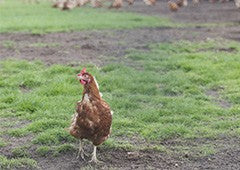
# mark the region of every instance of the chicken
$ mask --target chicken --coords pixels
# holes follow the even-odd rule
[[[186,0],[177,0],[176,3],[178,6],[178,7],[187,6],[188,5],[188,1]]]
[[[63,8],[64,2],[62,0],[59,0],[55,1],[55,3],[51,6],[54,8]]]
[[[151,5],[155,5],[156,1],[157,0],[142,0],[146,3],[144,4]]]
[[[108,8],[117,8],[115,9],[121,8],[123,4],[123,0],[114,0],[110,7]],[[155,5],[156,1],[157,0],[142,0],[144,1],[146,5]],[[131,5],[134,3],[134,0],[126,0],[130,6]]]
[[[179,8],[179,6],[174,2],[169,1],[168,4],[170,10],[174,12],[176,12]]]
[[[74,6],[75,8],[77,4],[76,1],[68,0],[64,2],[63,5],[62,10],[70,10],[74,8]]]
[[[101,0],[91,0],[91,3],[93,7],[97,8],[102,7],[102,3]]]
[[[134,3],[134,0],[126,0],[130,6],[131,5]]]
[[[76,5],[77,6],[79,7],[84,5],[90,2],[90,0],[77,0]]]
[[[183,0],[183,6],[187,6],[188,4],[188,0]]]
[[[110,109],[109,105],[102,99],[101,94],[99,90],[98,84],[96,80],[90,73],[86,72],[85,67],[77,76],[77,77],[84,88],[83,93],[82,100],[77,103],[76,112],[73,117],[71,125],[69,129],[70,134],[76,138],[80,140],[80,145],[79,147],[78,158],[80,154],[82,159],[84,159],[84,153],[82,140],[85,139],[91,141],[94,146],[91,162],[99,163],[100,161],[97,159],[96,154],[97,146],[101,144],[109,137],[111,129],[112,119],[112,113],[113,113]]]
[[[235,5],[236,5],[239,10],[240,8],[240,0],[235,0]]]
[[[193,4],[198,4],[199,2],[199,0],[193,0]]]
[[[182,7],[183,6],[183,2],[185,1],[182,0],[177,0],[176,3],[178,6],[178,7]]]
[[[112,4],[111,4],[109,8],[117,8],[115,9],[121,8],[123,4],[123,0],[114,0]]]

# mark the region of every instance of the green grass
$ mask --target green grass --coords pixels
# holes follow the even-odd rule
[[[45,43],[37,42],[39,43],[34,43],[28,46],[31,47],[41,48],[52,47],[57,47],[61,45],[58,43]]]
[[[0,148],[3,147],[7,146],[7,144],[1,137],[0,139]]]
[[[113,136],[130,135],[137,133],[147,139],[156,140],[177,137],[185,138],[206,137],[215,137],[219,134],[223,133],[228,134],[237,132],[239,128],[239,80],[239,43],[225,42],[210,41],[199,43],[180,42],[173,44],[161,44],[151,46],[151,51],[146,53],[139,53],[135,51],[130,52],[126,57],[137,65],[141,65],[143,70],[138,70],[121,65],[108,65],[100,69],[92,66],[87,69],[97,77],[105,99],[109,102],[113,110],[115,111],[113,125]],[[11,130],[7,132],[13,136],[23,136],[31,133],[36,134],[33,143],[50,145],[53,143],[72,142],[75,140],[64,129],[69,126],[71,116],[74,112],[75,103],[81,98],[82,87],[75,79],[75,75],[82,67],[73,68],[68,66],[56,65],[46,67],[40,62],[31,63],[26,61],[20,61],[9,60],[1,62],[0,96],[1,94],[0,104],[1,108],[0,115],[4,117],[9,116],[16,116],[22,119],[27,119],[33,121],[25,127]],[[214,96],[207,96],[206,91],[220,88],[219,92],[220,98],[231,103],[232,108],[223,108],[213,100]],[[232,53],[219,50],[224,47],[236,49]],[[22,91],[22,87],[28,89],[28,92]]]
[[[186,155],[197,158],[199,157],[203,157],[211,155],[217,152],[216,147],[215,149],[213,145],[205,144],[199,144],[196,146],[190,146],[192,147],[186,146],[179,146],[173,147],[173,152],[178,153],[180,153],[182,155]]]
[[[35,160],[27,158],[21,158],[13,159],[9,159],[5,157],[0,155],[0,168],[3,169],[12,169],[21,168],[25,169],[23,168],[31,169],[35,168],[36,170],[37,166],[37,162]]]
[[[37,154],[39,154],[41,156],[45,156],[49,154],[52,150],[51,151],[51,147],[47,146],[41,146],[36,149]]]
[[[18,147],[13,149],[12,152],[13,157],[17,158],[24,157],[29,157],[30,155],[27,150],[29,148],[25,146],[23,147]]]
[[[13,41],[8,41],[10,40],[6,41],[3,41],[2,43],[3,47],[10,49],[14,49],[15,45],[15,42]]]
[[[55,146],[51,146],[51,147],[46,145],[42,145],[37,148],[36,151],[38,155],[43,156],[51,155],[56,156],[60,156],[58,155],[63,154],[68,152],[75,153],[76,151],[76,149],[73,144],[66,143],[64,144],[63,144]]]
[[[216,138],[220,135],[239,136],[240,128],[240,105],[239,101],[240,97],[240,77],[240,48],[239,43],[222,40],[193,43],[185,42],[155,44],[150,46],[150,51],[142,53],[131,49],[126,56],[126,62],[133,62],[136,68],[124,66],[124,64],[110,64],[100,68],[88,65],[87,70],[97,77],[103,97],[110,105],[114,112],[112,136],[103,146],[109,148],[121,148],[131,150],[137,149],[148,150],[169,151],[165,147],[157,144],[161,140],[173,138],[183,139],[204,138]],[[26,120],[30,122],[20,128],[11,129],[2,133],[17,137],[23,137],[29,135],[34,135],[30,145],[38,146],[36,152],[43,157],[49,154],[57,156],[67,152],[72,152],[76,150],[72,145],[77,141],[70,136],[66,129],[70,124],[71,117],[74,112],[76,102],[81,99],[83,89],[75,77],[83,66],[74,67],[59,65],[46,66],[40,62],[31,62],[20,60],[5,60],[0,62],[0,117],[12,117],[22,120]],[[210,146],[201,146],[195,148],[201,157],[214,153],[215,149]],[[12,151],[16,157],[29,156],[21,147]],[[135,142],[143,140],[153,143],[145,146],[140,142],[140,148],[135,147]],[[5,160],[2,156],[8,166],[14,162],[21,164],[22,159]],[[219,104],[218,99],[224,100],[230,103],[230,107],[223,107]],[[217,91],[219,97],[206,95],[209,90]],[[135,141],[129,141],[123,140],[134,136]],[[188,148],[179,148],[188,152]]]
[[[115,10],[101,9],[96,9],[88,7],[76,8],[71,11],[63,11],[51,8],[51,3],[42,2],[39,4],[27,4],[17,0],[8,0],[0,3],[0,9],[1,13],[0,18],[0,32],[31,32],[35,33],[56,32],[62,31],[85,30],[114,29],[132,28],[143,27],[168,26],[173,24],[167,19],[155,17],[147,16],[126,12],[119,12]]]

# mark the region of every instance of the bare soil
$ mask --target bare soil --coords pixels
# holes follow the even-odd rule
[[[142,13],[146,15],[150,15],[168,17],[177,22],[184,23],[192,23],[196,24],[203,23],[209,24],[214,23],[220,25],[217,27],[207,27],[197,26],[189,28],[169,28],[165,27],[153,28],[142,28],[131,30],[115,30],[93,31],[86,31],[66,33],[54,33],[37,35],[28,33],[4,33],[0,34],[0,59],[13,58],[31,60],[40,60],[47,64],[76,64],[91,63],[100,66],[113,62],[125,61],[124,56],[128,49],[149,50],[148,45],[152,43],[169,42],[180,40],[198,41],[213,38],[225,38],[240,41],[240,11],[236,9],[232,1],[227,3],[218,3],[212,4],[204,1],[197,5],[193,5],[190,1],[188,7],[184,7],[174,14],[168,10],[166,2],[161,1],[152,7],[145,6],[142,2],[137,2],[131,7],[126,6],[120,11],[128,11]],[[223,136],[216,139],[202,139],[186,140],[170,139],[159,143],[167,148],[170,152],[162,152],[150,150],[140,151],[134,151],[123,149],[107,149],[101,146],[98,152],[99,158],[106,163],[103,165],[94,165],[90,164],[86,161],[76,160],[76,153],[66,153],[56,157],[50,155],[46,157],[42,157],[36,154],[33,147],[31,157],[38,161],[40,169],[79,169],[83,168],[90,169],[172,169],[239,169],[240,165],[240,138]],[[1,137],[11,144],[0,149],[1,154],[11,157],[11,149],[16,146],[31,142],[32,136],[21,137],[17,139],[6,135]],[[215,152],[209,155],[204,155],[194,149],[186,152],[178,151],[175,148],[180,146],[193,148],[206,144],[214,147]],[[220,105],[225,108],[229,107],[229,104],[224,102],[220,99],[217,91],[212,90],[207,93]],[[87,150],[89,153],[93,150],[88,147]],[[23,126],[24,122],[18,126]],[[4,131],[8,129],[4,126]]]
[[[205,40],[208,38],[217,38],[221,37],[240,41],[240,12],[236,8],[232,2],[226,3],[219,3],[213,4],[203,1],[195,7],[190,1],[189,6],[182,8],[177,12],[171,12],[168,10],[166,2],[158,2],[156,6],[150,7],[144,5],[143,2],[137,2],[131,7],[127,6],[120,10],[125,11],[137,12],[149,15],[154,15],[164,17],[169,17],[174,21],[182,23],[188,23],[201,24],[199,23],[210,24],[214,23],[221,25],[218,27],[204,27],[196,25],[191,28],[170,28],[166,27],[152,28],[146,28],[119,30],[90,31],[86,31],[66,33],[54,33],[37,35],[28,33],[7,33],[0,34],[0,59],[9,58],[14,58],[32,60],[41,60],[48,64],[53,64],[57,63],[64,64],[68,64],[91,63],[101,65],[111,62],[116,61],[118,62],[124,60],[124,55],[128,49],[148,50],[148,45],[152,43],[169,42],[180,40],[185,40],[194,41]]]
[[[97,153],[98,153],[99,159],[104,161],[104,165],[96,165],[88,163],[89,157],[87,161],[77,160],[76,158],[76,154],[70,153],[60,155],[62,156],[56,157],[49,156],[46,158],[40,158],[39,166],[44,169],[76,169],[85,168],[108,169],[224,169],[239,169],[240,163],[240,159],[239,138],[227,138],[225,137],[220,139],[214,140],[202,139],[198,139],[190,141],[183,141],[169,140],[162,142],[163,146],[169,149],[168,153],[164,152],[160,152],[152,150],[140,151],[135,151],[119,149],[110,149],[100,148]],[[202,154],[193,150],[186,153],[182,152],[176,152],[175,147],[181,146],[186,147],[187,145],[194,146],[203,145],[205,144],[212,144],[216,150],[216,153],[210,155],[204,156],[199,156]],[[88,153],[92,152],[92,146],[90,151],[88,147]]]

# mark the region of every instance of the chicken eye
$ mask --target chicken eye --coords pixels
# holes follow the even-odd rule
[[[86,75],[83,75],[84,78],[88,78],[88,75],[84,74]]]

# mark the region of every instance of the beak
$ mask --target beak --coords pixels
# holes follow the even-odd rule
[[[82,80],[83,78],[81,74],[78,74],[77,77],[78,80]]]

